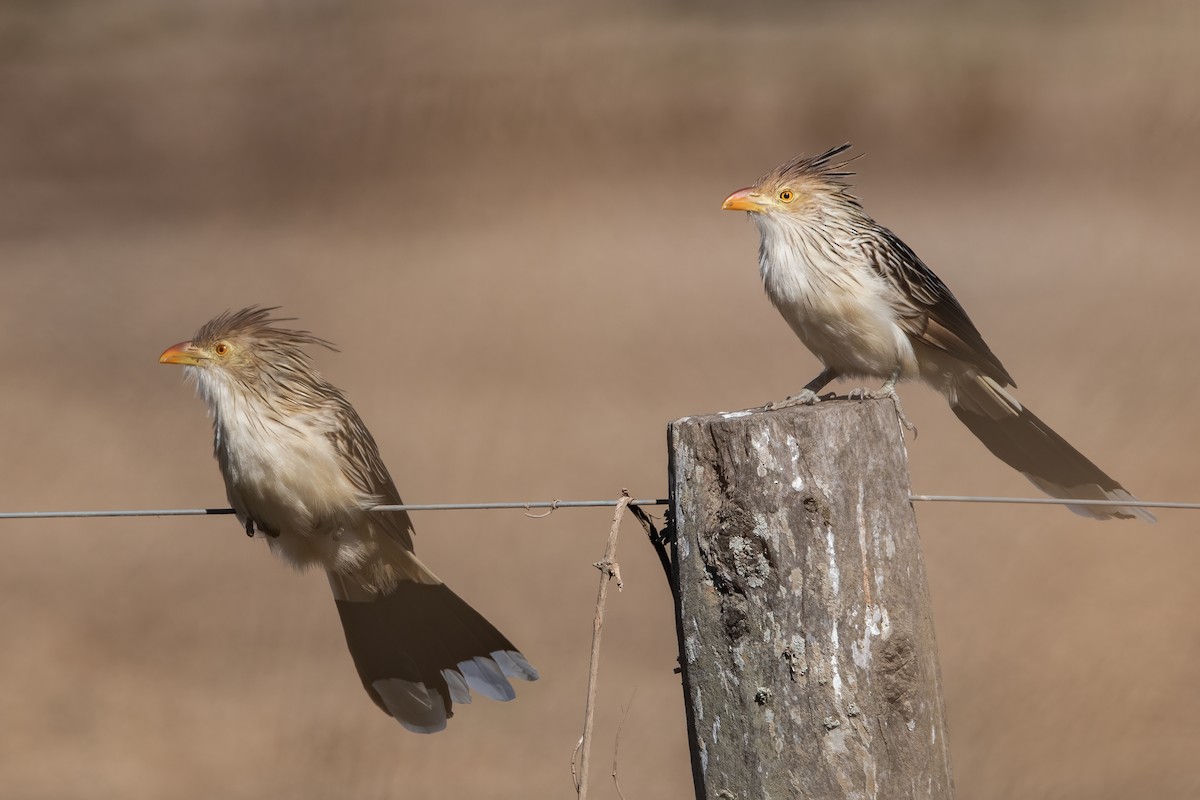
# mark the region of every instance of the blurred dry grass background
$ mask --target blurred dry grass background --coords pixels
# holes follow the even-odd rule
[[[1195,361],[1200,47],[1194,2],[740,3],[433,2],[29,0],[0,6],[0,327],[4,384],[0,506],[7,509],[224,505],[201,403],[155,356],[220,309],[276,303],[344,350],[318,359],[370,425],[409,501],[570,498],[665,492],[664,423],[675,417],[757,404],[795,391],[817,367],[760,294],[752,226],[718,210],[721,198],[785,158],[851,139],[861,151],[859,194],[953,286],[1038,413],[1145,498],[1199,499]],[[372,707],[357,683],[322,576],[289,574],[226,519],[24,522],[0,526],[0,795],[6,798],[571,797],[568,757],[579,733],[596,572],[609,512],[560,511],[538,522],[508,511],[417,515],[418,550],[443,578],[505,630],[544,672],[509,705],[477,701],[437,737],[410,736]],[[965,798],[1200,797],[1200,637],[1195,569],[1200,553],[1195,514],[1163,512],[1158,526],[1090,523],[1056,508],[919,506],[937,624],[959,794]],[[628,797],[691,797],[670,599],[653,555],[630,523],[619,553],[627,589],[612,599],[601,672],[595,797],[616,797],[604,776],[622,707],[638,689],[621,740],[621,781]],[[909,447],[916,491],[1024,495],[1033,490],[985,453],[926,389],[909,387],[905,405],[922,433]]]

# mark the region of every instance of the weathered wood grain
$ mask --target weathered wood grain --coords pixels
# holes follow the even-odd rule
[[[671,497],[677,536],[673,561],[685,693],[697,796],[708,800],[736,798],[950,798],[953,790],[935,639],[918,533],[911,502],[905,445],[891,401],[833,401],[793,409],[684,418],[669,425]]]

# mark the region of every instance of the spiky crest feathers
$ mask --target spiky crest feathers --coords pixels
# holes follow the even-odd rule
[[[848,142],[832,148],[816,156],[798,156],[763,175],[757,182],[756,186],[773,194],[775,190],[786,186],[800,192],[809,193],[817,191],[833,195],[859,207],[860,201],[851,192],[851,185],[846,179],[856,174],[846,169],[849,164],[861,157],[861,153],[845,159],[836,158],[853,146]]]
[[[250,306],[237,311],[226,311],[201,326],[193,338],[193,343],[201,347],[210,347],[223,340],[249,341],[257,346],[267,344],[278,346],[288,346],[302,352],[305,345],[321,346],[337,353],[337,348],[330,342],[320,338],[307,331],[277,327],[278,323],[294,321],[296,318],[271,318],[271,312],[278,310],[279,306],[269,307]]]

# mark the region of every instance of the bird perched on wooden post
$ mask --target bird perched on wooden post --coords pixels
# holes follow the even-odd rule
[[[501,702],[516,697],[508,677],[534,681],[539,675],[526,659],[495,627],[443,584],[413,553],[411,520],[406,512],[371,512],[371,506],[402,503],[395,486],[381,459],[375,441],[346,397],[313,368],[305,346],[334,347],[307,332],[280,328],[268,309],[252,307],[218,316],[200,327],[193,339],[170,347],[160,357],[160,363],[183,365],[209,409],[213,421],[214,448],[230,502],[247,534],[264,533],[271,550],[297,568],[320,567],[328,574],[349,649],[366,690],[376,704],[410,731],[430,733],[444,729],[454,703],[470,703],[472,690]]]
[[[818,392],[836,378],[883,379],[881,389],[851,392],[860,398],[889,397],[895,400],[902,421],[909,427],[895,391],[896,381],[921,379],[946,396],[954,413],[993,454],[1022,473],[1039,489],[1056,498],[1132,502],[1136,498],[1004,390],[1015,383],[949,289],[902,240],[867,214],[846,181],[848,160],[835,160],[851,146],[847,143],[814,157],[793,159],[725,198],[722,209],[747,211],[760,232],[759,267],[766,293],[795,333],[823,364],[825,369],[798,394],[770,407],[818,402]],[[1069,505],[1071,511],[1093,518],[1139,518],[1153,523],[1155,517],[1142,507]]]

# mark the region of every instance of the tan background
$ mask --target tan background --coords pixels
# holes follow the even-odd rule
[[[0,9],[0,313],[3,443],[0,508],[17,509],[223,506],[202,404],[157,355],[221,309],[276,303],[344,350],[317,358],[369,423],[407,500],[428,502],[664,494],[664,424],[673,417],[755,405],[797,390],[818,368],[763,298],[755,269],[756,231],[739,215],[719,213],[720,199],[784,159],[851,139],[863,152],[857,184],[869,210],[902,235],[954,288],[1037,412],[1144,498],[1200,500],[1196,389],[1200,16],[1194,3],[649,3],[449,3],[45,0]],[[419,514],[417,551],[521,646],[545,676],[508,706],[479,700],[436,737],[412,736],[375,711],[357,683],[322,576],[291,574],[226,519],[0,522],[0,796],[7,798],[571,797],[568,757],[579,735],[595,585],[609,511],[561,511],[535,522],[514,511]],[[1158,526],[1088,522],[1057,508],[922,505],[918,508],[932,588],[958,787],[963,798],[1200,797],[1200,615],[1196,614],[1200,515],[1165,511]],[[619,744],[627,798],[688,798],[691,792],[669,596],[650,549],[630,524],[619,553],[627,589],[612,599],[601,674],[595,797],[616,797],[606,777],[621,709],[634,698]],[[1030,496],[1032,489],[975,443],[930,391],[910,386],[903,396],[921,435],[909,445],[916,491]]]

